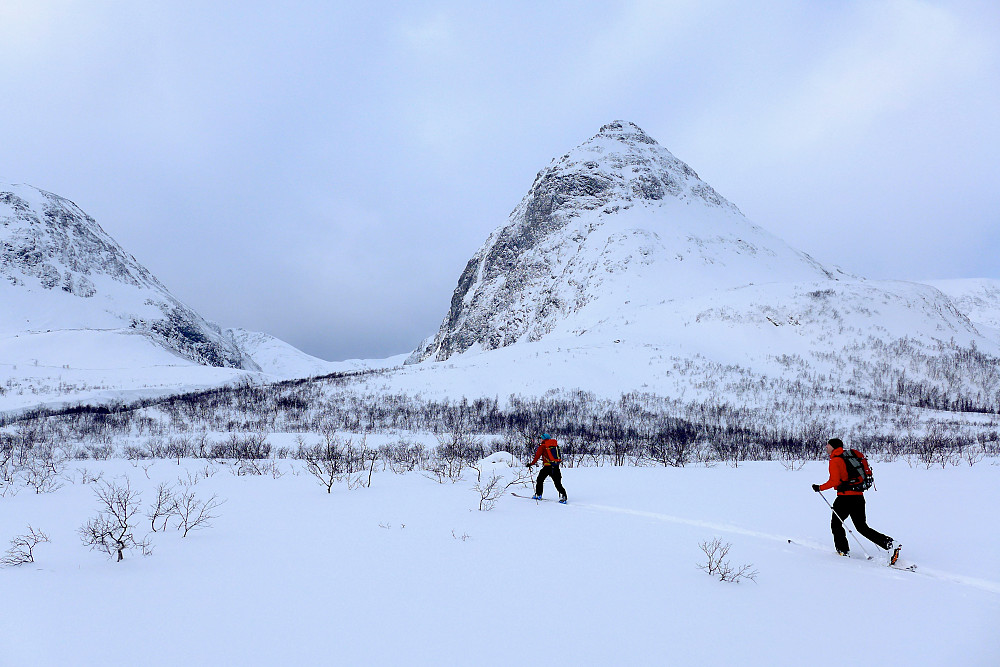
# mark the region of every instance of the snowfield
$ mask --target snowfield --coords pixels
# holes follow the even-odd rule
[[[920,564],[916,572],[899,571],[865,559],[853,541],[851,560],[835,556],[829,532],[829,510],[808,485],[826,480],[826,463],[810,462],[797,471],[776,463],[745,463],[738,466],[564,468],[569,506],[502,495],[492,510],[481,511],[475,471],[468,467],[460,481],[442,484],[420,473],[373,472],[370,487],[334,486],[330,494],[296,462],[277,462],[284,476],[236,476],[230,463],[198,461],[71,462],[63,488],[38,496],[29,489],[0,499],[0,549],[30,525],[52,539],[35,548],[36,563],[0,568],[0,665],[264,665],[297,664],[448,665],[811,664],[1000,665],[1000,539],[989,502],[1000,478],[998,461],[987,459],[973,466],[924,469],[902,462],[874,463],[878,490],[867,492],[869,524],[904,543],[903,561]],[[199,480],[192,488],[199,496],[225,498],[211,527],[182,537],[174,528],[152,534],[153,555],[130,554],[119,564],[83,545],[77,530],[98,511],[94,483],[83,484],[82,468],[107,480],[128,478],[147,508],[159,483]],[[727,560],[757,570],[755,581],[723,582],[698,569],[707,559],[698,544],[717,538],[732,545]],[[499,453],[480,466],[511,481],[514,471]],[[150,521],[142,518],[136,534],[146,535]]]

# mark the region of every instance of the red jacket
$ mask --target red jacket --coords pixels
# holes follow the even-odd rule
[[[829,468],[830,479],[819,487],[821,491],[837,487],[849,479],[846,463],[843,458],[843,448],[837,448],[832,451],[830,455]],[[850,495],[852,496],[863,495],[863,491],[838,490],[837,495]]]
[[[561,461],[561,458],[557,458],[554,454],[551,448],[557,446],[557,441],[554,439],[548,439],[541,442],[536,451],[533,459],[528,465],[530,466],[535,464],[540,458],[543,459],[543,465],[547,466],[553,463]]]

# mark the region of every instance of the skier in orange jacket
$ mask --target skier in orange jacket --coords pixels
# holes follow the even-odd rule
[[[527,464],[529,468],[541,459],[543,464],[536,480],[535,493],[533,498],[537,500],[542,498],[545,477],[551,476],[559,496],[559,502],[565,504],[567,500],[566,492],[561,483],[561,473],[559,466],[561,461],[557,441],[547,433],[542,435],[542,441],[537,447],[533,460]]]
[[[892,538],[872,529],[867,525],[864,492],[849,487],[849,475],[844,457],[844,444],[838,437],[828,440],[826,447],[829,458],[829,479],[822,484],[813,484],[812,489],[817,492],[833,488],[837,488],[837,497],[832,506],[835,515],[831,519],[831,528],[836,549],[839,555],[845,556],[849,555],[850,546],[843,523],[850,516],[859,533],[890,553],[890,561],[894,564],[899,554],[899,547]]]

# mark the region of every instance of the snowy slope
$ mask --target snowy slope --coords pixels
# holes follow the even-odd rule
[[[311,356],[268,334],[237,329],[222,329],[180,302],[144,267],[75,204],[56,195],[28,186],[0,182],[0,349],[0,410],[92,401],[115,400],[211,387],[248,377],[268,380],[303,377],[400,364],[402,359],[328,362]]]
[[[50,494],[23,493],[0,499],[0,547],[31,526],[48,534],[52,542],[38,545],[35,564],[0,568],[0,640],[3,665],[129,664],[134,665],[509,665],[532,661],[547,665],[738,665],[765,667],[839,663],[830,646],[875,665],[987,667],[1000,664],[1000,642],[994,625],[1000,616],[1000,533],[983,528],[975,507],[996,488],[996,465],[927,470],[875,461],[880,491],[868,493],[868,523],[904,543],[903,557],[919,565],[917,573],[901,572],[864,560],[859,546],[848,559],[832,553],[828,509],[808,485],[826,478],[826,464],[816,461],[795,472],[772,463],[710,468],[575,468],[563,470],[570,505],[503,497],[492,511],[480,513],[473,470],[457,483],[438,484],[422,475],[375,472],[371,487],[350,491],[341,483],[328,495],[309,475],[280,461],[284,477],[238,477],[204,461],[144,461],[142,468],[120,462],[86,462],[89,473],[130,480],[145,507],[154,500],[158,483],[177,486],[179,479],[199,479],[191,489],[202,500],[216,492],[225,501],[211,527],[183,538],[174,529],[149,535],[155,552],[116,563],[82,545],[77,530],[98,510],[92,484],[70,483]],[[706,560],[698,544],[717,538],[733,546],[727,557],[734,566],[749,564],[758,571],[756,582],[723,583],[698,569]]]
[[[331,362],[314,357],[267,333],[250,331],[242,329],[226,329],[224,333],[232,339],[245,356],[253,360],[266,376],[278,379],[305,378],[334,373],[341,373],[361,370],[391,368],[402,365],[406,355],[401,355],[379,360],[363,360],[357,359]]]
[[[267,374],[276,376],[307,377],[333,372],[338,365],[309,355],[283,341],[263,332],[255,332],[242,329],[226,329],[224,333],[232,339],[240,350]]]
[[[595,314],[584,309],[565,319],[555,330],[538,341],[521,343],[490,351],[470,350],[441,362],[410,364],[390,375],[367,380],[366,390],[438,397],[476,397],[541,396],[553,390],[572,391],[580,389],[608,399],[636,391],[695,401],[719,401],[747,407],[765,407],[794,398],[801,411],[787,413],[790,420],[806,420],[818,404],[849,394],[896,398],[890,394],[899,376],[915,382],[933,375],[927,364],[942,356],[939,346],[975,347],[998,354],[997,345],[981,334],[939,290],[916,283],[857,280],[754,285],[683,299],[624,302],[585,322],[582,318]],[[997,374],[984,365],[982,374],[958,372],[953,377],[951,390],[995,395]]]
[[[1000,281],[988,279],[957,279],[953,280],[929,280],[923,282],[938,289],[950,298],[958,309],[980,328],[988,328],[996,339],[1000,340]]]

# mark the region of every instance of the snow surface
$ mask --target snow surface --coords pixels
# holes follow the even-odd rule
[[[97,510],[92,485],[69,483],[55,493],[0,498],[0,547],[30,525],[49,534],[52,543],[37,546],[35,564],[0,568],[0,665],[307,664],[509,665],[527,661],[552,665],[675,664],[803,665],[859,660],[865,664],[994,666],[1000,662],[1000,533],[983,525],[983,499],[991,497],[998,479],[998,462],[987,460],[973,467],[914,469],[901,462],[875,464],[879,491],[867,493],[869,524],[904,543],[904,558],[920,564],[915,574],[863,560],[858,547],[850,560],[832,554],[828,509],[808,485],[826,479],[826,464],[813,461],[797,472],[773,463],[747,463],[735,468],[570,468],[563,473],[571,504],[564,506],[504,496],[492,511],[479,511],[472,470],[458,483],[439,484],[417,473],[375,472],[371,488],[325,490],[291,463],[280,462],[284,477],[236,477],[222,463],[193,490],[227,499],[212,527],[183,538],[174,530],[152,535],[154,554],[116,563],[82,545],[76,531]],[[74,466],[130,479],[148,505],[158,483],[199,475],[207,462],[86,462]],[[723,583],[702,572],[700,543],[717,537],[733,545],[728,557],[734,565],[753,564],[757,582]],[[507,465],[494,463],[497,472],[510,475]]]

